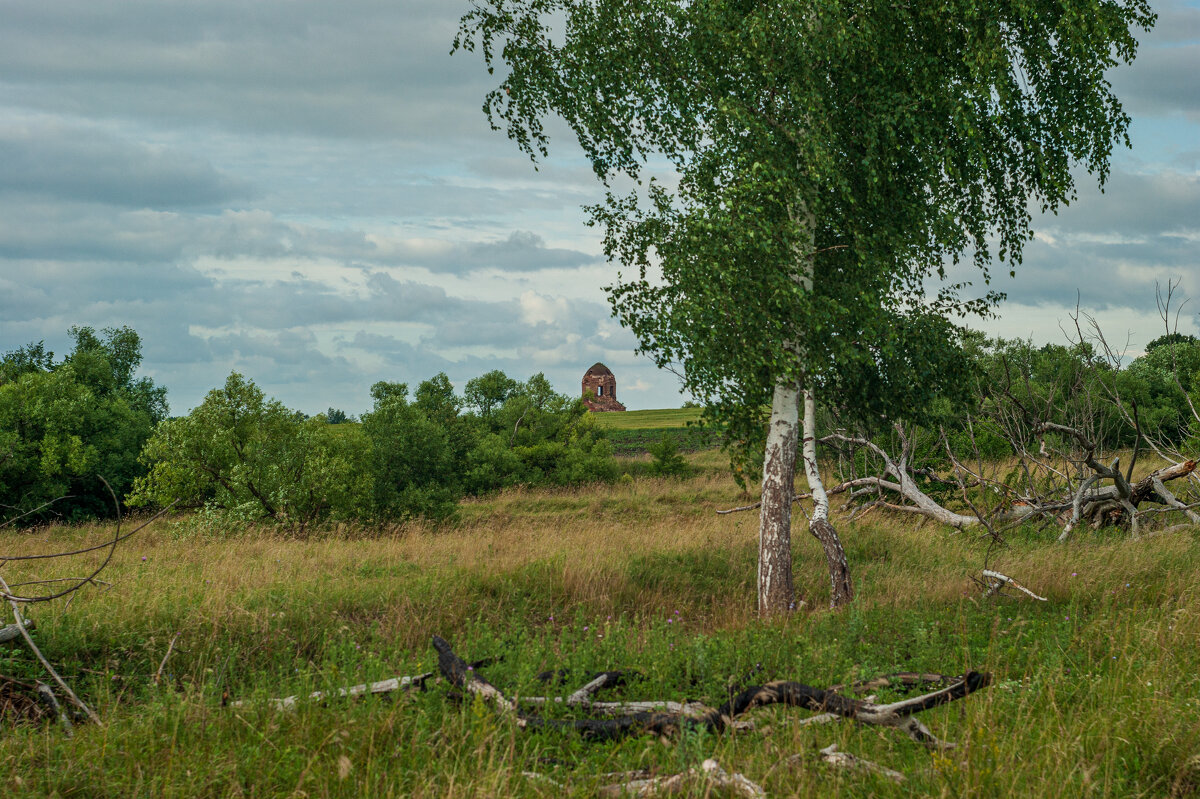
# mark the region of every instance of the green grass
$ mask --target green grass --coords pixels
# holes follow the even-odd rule
[[[8,796],[252,796],[594,796],[604,773],[645,767],[671,774],[710,758],[761,783],[771,797],[978,796],[1040,798],[1195,795],[1200,778],[1187,763],[1200,749],[1200,548],[1196,532],[1133,541],[1114,533],[1087,533],[1063,547],[1050,531],[1020,530],[990,564],[1050,599],[1045,604],[1014,596],[985,600],[969,577],[983,567],[983,544],[963,535],[882,516],[840,525],[859,593],[852,608],[830,613],[823,555],[807,535],[795,535],[795,575],[807,604],[788,620],[758,622],[753,599],[757,515],[712,513],[748,501],[711,467],[717,453],[703,453],[698,477],[572,489],[515,490],[465,504],[455,528],[413,524],[381,530],[342,529],[310,540],[288,540],[260,530],[232,530],[224,537],[197,535],[186,518],[157,523],[124,544],[103,577],[111,583],[32,610],[43,650],[105,719],[105,727],[80,726],[70,740],[52,723],[0,719],[0,785]],[[413,694],[304,704],[295,712],[277,712],[262,700],[429,670],[436,665],[430,635],[446,636],[464,658],[500,657],[481,673],[512,696],[547,692],[533,677],[544,669],[636,668],[645,678],[605,696],[722,702],[730,686],[784,677],[820,686],[897,670],[991,671],[996,684],[962,701],[921,714],[925,725],[960,748],[934,755],[894,731],[848,724],[802,726],[805,710],[755,710],[756,733],[587,744],[574,735],[524,732],[479,702],[456,703],[443,683]],[[34,552],[98,540],[110,527],[0,531],[0,553]],[[902,787],[868,774],[832,771],[813,754],[829,744],[906,773]],[[81,574],[88,564],[8,563],[3,573],[10,582]],[[0,645],[0,673],[30,681],[40,672],[24,648]],[[179,638],[158,685],[153,677],[174,635]],[[550,775],[566,788],[524,778],[524,770]]]
[[[698,421],[702,412],[701,408],[678,408],[676,409],[664,409],[595,413],[591,414],[598,427],[611,430],[651,429],[665,429],[685,427],[690,422]]]
[[[591,414],[597,425],[605,431],[616,455],[627,457],[645,454],[665,433],[673,437],[679,450],[686,452],[695,452],[719,446],[719,434],[715,431],[697,428],[691,424],[699,421],[702,410],[698,408],[681,408],[619,412],[597,413]]]

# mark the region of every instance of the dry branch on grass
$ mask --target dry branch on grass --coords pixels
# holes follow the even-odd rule
[[[736,718],[756,708],[777,704],[803,708],[819,713],[828,713],[860,723],[899,729],[930,748],[947,748],[953,745],[941,741],[913,716],[917,713],[964,697],[990,683],[990,675],[972,671],[938,690],[916,697],[884,705],[848,697],[834,691],[821,689],[790,681],[776,681],[744,689],[718,708],[699,707],[676,711],[650,710],[624,711],[608,719],[549,719],[527,713],[454,653],[448,642],[434,635],[433,645],[438,654],[439,670],[445,679],[464,692],[480,696],[523,729],[574,731],[591,740],[608,740],[639,734],[672,736],[686,728],[703,728],[718,734],[734,728]]]
[[[1022,585],[1012,578],[994,570],[984,569],[982,572],[983,582],[986,587],[985,596],[992,596],[998,593],[1007,585],[1012,587],[1038,601],[1049,601],[1044,597],[1040,596]]]
[[[686,793],[691,783],[704,782],[711,786],[748,799],[766,799],[766,793],[761,787],[740,773],[728,774],[716,760],[710,758],[703,761],[700,769],[692,768],[680,773],[665,776],[636,778],[603,786],[597,791],[600,797],[646,797]]]
[[[65,696],[94,723],[102,725],[100,718],[89,706],[80,699],[58,673],[36,645],[29,633],[34,624],[22,615],[22,606],[46,602],[65,597],[74,598],[75,593],[85,586],[101,583],[97,578],[111,561],[119,544],[140,531],[174,507],[172,503],[128,533],[122,534],[119,502],[111,487],[104,479],[100,478],[109,492],[117,511],[117,524],[112,539],[100,544],[74,550],[31,555],[0,555],[0,566],[16,561],[58,560],[101,550],[107,550],[103,559],[88,575],[78,578],[26,581],[16,586],[45,585],[60,582],[70,582],[69,588],[41,595],[16,594],[0,574],[0,599],[9,602],[15,622],[0,629],[0,643],[21,637]],[[72,731],[70,720],[60,708],[51,689],[39,683],[37,690],[38,698],[53,705],[68,734]]]
[[[0,626],[0,643],[6,643],[22,638],[21,628],[16,622],[4,626]],[[34,629],[35,623],[30,619],[23,619],[22,624],[28,630]]]
[[[294,710],[302,700],[318,702],[331,697],[350,697],[410,690],[414,688],[423,688],[425,681],[435,676],[434,671],[418,675],[394,677],[390,679],[340,688],[332,692],[315,691],[303,697],[296,695],[280,698],[274,698],[267,700],[276,710]],[[250,704],[250,700],[238,700],[228,703],[232,707],[241,707]]]
[[[902,773],[859,757],[847,752],[839,751],[836,743],[819,750],[820,761],[839,768],[868,772],[877,774],[898,783],[904,782],[906,778]],[[788,761],[798,761],[804,758],[804,755],[794,755]]]

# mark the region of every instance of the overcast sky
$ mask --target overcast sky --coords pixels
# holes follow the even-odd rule
[[[479,108],[491,81],[477,55],[448,53],[464,3],[447,0],[6,0],[0,7],[0,352],[41,340],[63,355],[70,325],[133,326],[144,339],[143,372],[168,387],[173,413],[185,413],[236,368],[289,406],[313,413],[334,406],[355,414],[369,408],[369,386],[378,379],[417,382],[444,370],[456,384],[496,367],[519,379],[543,371],[560,391],[575,394],[586,367],[603,360],[618,376],[618,395],[631,409],[679,406],[678,379],[634,354],[635,339],[611,317],[602,288],[616,277],[580,207],[603,196],[577,145],[560,135],[540,172],[485,120]],[[992,333],[1055,342],[1077,296],[1123,342],[1128,333],[1135,350],[1163,331],[1155,311],[1154,282],[1182,278],[1184,291],[1200,296],[1200,4],[1158,3],[1160,19],[1133,66],[1111,76],[1133,119],[1134,150],[1120,153],[1106,194],[1084,182],[1078,203],[1055,218],[1043,219],[1014,280],[1001,268],[995,287],[1009,294],[999,319],[976,325]],[[1195,333],[1199,298],[1181,318],[1181,330]]]

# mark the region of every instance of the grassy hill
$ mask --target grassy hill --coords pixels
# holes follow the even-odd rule
[[[688,424],[699,420],[701,413],[700,408],[682,408],[598,413],[591,414],[597,426],[605,430],[615,453],[620,456],[635,456],[643,454],[666,433],[673,437],[680,451],[694,452],[715,447],[719,442],[719,434],[710,430],[702,430]]]
[[[761,784],[769,797],[1016,797],[1195,796],[1200,777],[1193,764],[1200,742],[1200,531],[1133,540],[1114,533],[1081,532],[1068,546],[1055,543],[1055,529],[1009,531],[1008,548],[992,553],[974,536],[877,513],[852,522],[837,516],[858,591],[852,607],[830,613],[824,556],[808,535],[794,535],[795,572],[804,603],[791,618],[761,623],[754,612],[756,513],[717,516],[714,510],[748,502],[717,467],[719,455],[703,453],[698,476],[554,490],[515,490],[463,504],[458,524],[444,529],[417,522],[380,529],[344,528],[302,541],[254,528],[209,529],[186,518],[159,522],[121,545],[100,584],[63,601],[31,607],[41,648],[105,721],[105,727],[79,725],[70,739],[49,716],[23,722],[14,684],[0,680],[0,781],[7,797],[81,796],[594,797],[606,774],[642,769],[672,775],[711,758]],[[896,730],[846,723],[803,725],[809,711],[778,707],[753,711],[754,731],[589,743],[572,733],[523,729],[481,701],[456,702],[444,682],[431,681],[426,692],[302,702],[293,712],[276,711],[267,700],[437,669],[431,635],[443,635],[466,659],[496,658],[479,672],[510,696],[565,695],[601,669],[634,668],[643,676],[598,698],[725,701],[732,689],[782,678],[823,686],[900,671],[991,672],[994,684],[967,699],[920,713],[919,720],[956,749],[931,752]],[[0,552],[11,555],[81,546],[112,537],[111,525],[0,532]],[[8,561],[3,572],[10,584],[86,573],[84,562]],[[830,769],[815,754],[829,744],[907,775],[901,785],[867,771]],[[987,598],[974,581],[985,561],[1049,599],[1040,603],[1017,594]],[[0,674],[28,683],[45,676],[24,647],[0,644]],[[558,667],[572,670],[566,686],[545,686],[534,675]],[[579,710],[530,707],[530,712],[579,718]],[[880,703],[904,697],[883,689]],[[699,782],[689,796],[709,795]]]
[[[685,427],[689,422],[699,421],[701,408],[680,408],[678,409],[665,409],[594,413],[592,415],[599,427],[612,430],[645,429],[665,429]]]

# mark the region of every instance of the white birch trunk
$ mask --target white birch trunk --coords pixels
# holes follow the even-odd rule
[[[829,501],[819,470],[816,452],[815,418],[816,414],[815,398],[810,387],[804,389],[803,449],[803,459],[806,477],[814,503],[814,511],[809,523],[809,531],[821,544],[827,560],[831,583],[830,606],[836,608],[853,600],[853,589],[847,560],[838,536],[829,519]]]
[[[758,582],[758,610],[762,617],[794,610],[794,592],[791,557],[790,524],[799,428],[799,385],[794,381],[779,380],[774,389],[770,422],[764,457],[759,545]]]

